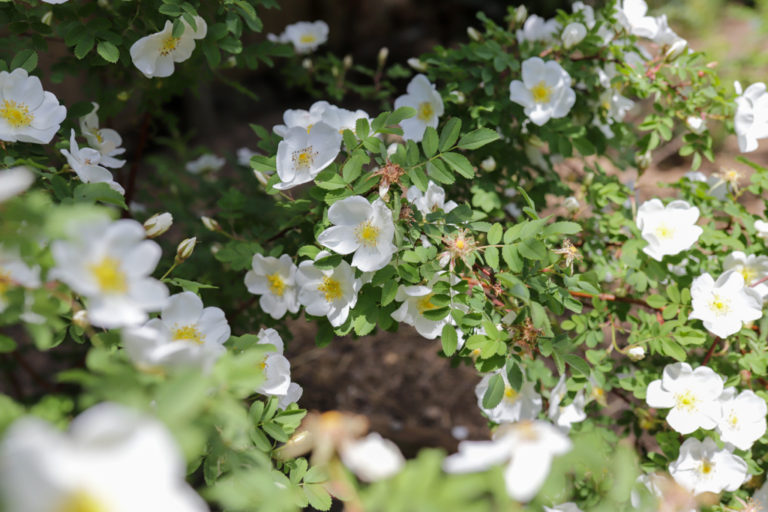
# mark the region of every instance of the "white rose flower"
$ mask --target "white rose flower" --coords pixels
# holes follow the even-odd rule
[[[85,147],[81,149],[77,144],[74,129],[71,129],[70,150],[64,149],[60,150],[67,160],[68,164],[81,180],[85,183],[105,183],[112,189],[121,194],[125,194],[124,188],[118,183],[114,181],[114,177],[110,171],[100,165],[101,153],[94,149]]]
[[[281,255],[280,258],[266,257],[258,253],[253,255],[252,264],[252,269],[246,273],[245,284],[249,292],[255,295],[260,295],[259,304],[262,309],[275,319],[281,319],[287,312],[297,313],[299,307],[297,295],[296,276],[297,267],[293,263],[292,258],[286,254]]]
[[[756,236],[764,240],[768,240],[768,222],[761,220],[756,220],[753,227],[757,231]]]
[[[641,346],[634,346],[628,349],[627,354],[630,360],[634,361],[638,361],[642,360],[645,356],[645,349]]]
[[[405,459],[397,446],[391,441],[383,438],[375,432],[360,440],[349,441],[343,444],[340,451],[342,462],[362,480],[368,482],[374,482],[390,478],[399,472],[405,466]]]
[[[275,189],[284,190],[312,181],[319,173],[333,162],[340,151],[342,137],[338,131],[324,122],[318,122],[307,129],[296,127],[290,128],[283,139],[279,144],[276,159],[276,166],[281,182],[275,185]]]
[[[458,206],[454,201],[445,201],[445,190],[440,186],[430,180],[426,192],[422,193],[415,185],[410,187],[406,194],[406,199],[410,202],[425,216],[438,210],[448,213]]]
[[[341,134],[346,129],[350,130],[354,133],[355,132],[357,120],[362,119],[368,120],[369,126],[372,121],[368,113],[360,109],[353,111],[332,105],[328,105],[322,114],[322,121],[334,128]]]
[[[40,274],[40,267],[36,265],[33,267],[28,266],[21,258],[17,251],[6,249],[0,244],[0,313],[6,309],[8,304],[5,296],[7,291],[13,287],[18,286],[22,286],[26,288],[37,288],[41,285]]]
[[[571,79],[567,72],[555,61],[544,61],[537,56],[524,61],[522,65],[522,81],[516,79],[510,83],[510,100],[523,106],[525,114],[534,124],[541,126],[552,118],[561,118],[566,116],[574,105],[576,98],[574,90],[570,87]]]
[[[682,434],[689,434],[698,428],[707,429],[713,429],[719,420],[721,411],[718,400],[723,390],[723,379],[710,368],[702,365],[694,370],[686,363],[675,363],[664,367],[662,379],[653,381],[648,385],[646,401],[650,407],[659,408],[671,408],[666,419],[668,424],[676,431]]]
[[[695,225],[699,216],[699,209],[682,200],[674,200],[665,207],[659,199],[654,198],[643,203],[638,210],[636,221],[637,226],[648,245],[642,249],[646,254],[657,261],[661,261],[665,255],[674,255],[688,249],[696,242],[704,230],[700,227]]]
[[[578,44],[586,37],[587,31],[586,27],[582,23],[574,22],[566,26],[563,30],[561,37],[565,48],[570,48]]]
[[[225,352],[224,343],[229,339],[231,331],[223,311],[217,307],[204,307],[201,299],[194,293],[187,291],[170,296],[159,317],[151,320],[143,328],[123,330],[123,341],[126,352],[139,367],[171,367],[175,366],[198,367],[204,371],[208,371],[215,361]]]
[[[225,159],[214,154],[206,153],[196,159],[186,163],[185,168],[189,173],[197,175],[219,171],[226,163]]]
[[[289,109],[284,112],[283,117],[284,124],[273,126],[273,132],[281,137],[286,138],[288,131],[292,128],[304,128],[308,133],[313,125],[323,120],[323,114],[332,106],[326,101],[317,101],[311,105],[310,110],[296,109]]]
[[[444,114],[444,105],[440,94],[424,74],[417,74],[409,83],[407,87],[407,93],[396,98],[394,105],[395,109],[406,106],[416,109],[416,115],[400,122],[403,132],[403,139],[417,142],[421,141],[427,127],[437,128],[439,119]]]
[[[742,93],[740,82],[734,82],[737,96],[735,100],[736,104],[736,110],[734,120],[734,127],[738,140],[739,148],[742,153],[751,152],[758,148],[758,139],[768,138],[768,94],[765,83],[758,82],[751,85]]]
[[[134,64],[147,78],[162,77],[167,77],[172,75],[174,71],[174,64],[188,60],[195,48],[195,40],[205,38],[207,33],[207,24],[202,17],[194,16],[195,28],[188,24],[186,20],[180,18],[184,26],[184,33],[179,37],[173,37],[173,23],[167,19],[162,31],[140,38],[130,47],[130,54]]]
[[[290,42],[294,47],[295,52],[301,54],[306,54],[314,51],[328,40],[329,28],[325,21],[319,20],[314,22],[299,22],[286,26],[283,33],[279,38],[280,42]]]
[[[0,493],[5,499],[5,512],[88,511],[204,512],[210,509],[185,481],[186,465],[178,446],[166,427],[155,419],[114,403],[102,403],[88,409],[72,421],[68,432],[64,432],[37,418],[27,417],[17,420],[8,430],[0,446]]]
[[[691,286],[692,310],[688,319],[698,319],[702,320],[706,329],[715,335],[724,338],[738,332],[742,327],[744,323],[759,319],[762,315],[762,300],[757,292],[750,288],[745,288],[742,274],[732,269],[722,274],[716,281],[707,273],[695,278]]]
[[[484,375],[475,388],[475,392],[478,402],[478,406],[486,415],[488,419],[496,423],[504,423],[536,419],[542,408],[542,397],[535,390],[532,382],[524,381],[519,392],[515,391],[509,383],[505,372],[503,368]],[[501,374],[505,387],[504,395],[500,403],[492,409],[484,408],[482,402],[489,385],[490,379],[497,374]]]
[[[569,452],[572,446],[570,439],[556,427],[546,422],[528,420],[505,425],[497,430],[492,441],[464,441],[459,444],[459,452],[444,459],[443,468],[447,473],[461,473],[482,471],[492,466],[509,461],[504,473],[504,477],[508,494],[517,501],[529,501],[534,498],[548,476],[553,457]]]
[[[689,438],[681,445],[678,459],[669,465],[669,472],[676,482],[694,494],[709,492],[717,494],[723,491],[736,491],[747,478],[747,464],[742,458],[735,455],[726,449],[718,449],[712,438],[708,437],[702,442],[695,438]]]
[[[616,6],[617,12],[617,20],[630,34],[651,39],[655,38],[659,29],[658,22],[655,18],[646,15],[648,7],[645,0],[617,0]]]
[[[76,292],[88,299],[88,319],[91,324],[106,328],[137,325],[148,320],[147,311],[158,311],[164,307],[168,299],[168,290],[164,284],[150,276],[161,256],[160,246],[152,240],[145,240],[145,230],[141,224],[132,220],[125,219],[112,222],[101,221],[89,221],[74,226],[76,235],[70,240],[57,240],[52,243],[51,249],[55,264],[50,276],[67,284]]]
[[[566,381],[566,377],[564,373],[560,378],[557,384],[552,390],[550,395],[548,415],[549,419],[566,433],[570,430],[572,424],[580,422],[585,420],[587,416],[584,410],[585,404],[585,397],[583,389],[578,391],[571,404],[562,407],[560,404],[567,394]]]
[[[99,151],[101,155],[99,162],[102,166],[113,168],[120,168],[127,162],[114,157],[125,152],[125,148],[121,148],[122,142],[122,138],[115,130],[106,128],[99,128],[99,121],[97,113],[99,108],[98,103],[92,102],[94,109],[88,114],[80,118],[79,123],[81,132],[88,142],[89,145]]]
[[[278,395],[278,409],[286,409],[290,404],[297,403],[300,399],[303,394],[303,388],[298,384],[294,382],[291,382],[286,393],[282,395]]]
[[[261,329],[258,334],[258,344],[267,344],[275,346],[275,350],[267,352],[265,358],[261,363],[261,368],[264,372],[265,380],[256,392],[269,396],[276,396],[281,397],[296,391],[291,389],[290,362],[283,356],[284,348],[284,344],[279,334],[273,329],[269,328],[267,329]]]
[[[525,41],[532,42],[542,41],[543,42],[549,42],[554,40],[560,28],[559,24],[554,18],[547,20],[535,14],[527,18],[522,28],[517,30],[516,35],[519,45]]]
[[[570,214],[574,214],[578,212],[580,208],[580,204],[578,200],[573,196],[569,196],[564,200],[563,205]]]
[[[318,242],[325,247],[344,255],[354,253],[351,265],[366,273],[379,270],[388,264],[397,248],[393,243],[394,233],[394,225],[391,212],[380,198],[371,203],[362,196],[352,196],[336,202],[328,209],[328,219],[333,225],[318,235]]]
[[[656,18],[657,32],[653,38],[654,42],[664,47],[671,47],[681,44],[684,46],[688,43],[669,27],[668,20],[666,14],[664,14]]]
[[[59,129],[61,122],[66,118],[66,108],[60,105],[58,100],[54,94],[43,90],[40,79],[35,76],[29,76],[26,70],[17,67],[12,72],[0,71],[0,140],[8,142],[25,142],[43,144],[48,144]]]
[[[594,27],[596,23],[595,18],[594,10],[592,6],[587,5],[580,1],[577,1],[572,4],[572,13],[580,13],[583,15],[586,25],[590,29]]]
[[[21,166],[0,170],[0,203],[5,201],[20,194],[29,188],[35,180],[35,174],[26,167]]]
[[[419,285],[409,286],[399,285],[395,300],[402,303],[398,309],[391,313],[392,319],[413,326],[420,335],[431,340],[440,336],[445,325],[456,325],[450,314],[439,320],[432,320],[423,315],[427,311],[439,308],[431,300],[434,294],[433,287],[441,276],[437,275],[426,285]],[[464,341],[459,330],[457,330],[458,340],[458,348],[462,348]],[[459,307],[455,303],[452,307]]]
[[[296,279],[299,290],[298,295],[299,303],[305,307],[306,313],[316,316],[327,316],[331,324],[335,327],[342,325],[347,319],[350,309],[355,306],[358,292],[362,286],[362,281],[355,278],[353,269],[345,260],[333,269],[321,269],[315,266],[313,262],[308,260],[299,263]],[[321,251],[315,258],[320,259],[328,255],[327,251]]]
[[[752,287],[752,283],[768,276],[768,256],[760,255],[747,255],[741,251],[734,251],[726,257],[723,263],[723,267],[724,271],[733,270],[740,272],[744,279],[745,285],[750,287],[761,296],[764,302],[768,297],[768,283],[764,282]]]
[[[766,433],[766,416],[768,409],[765,401],[750,390],[743,391],[736,396],[736,388],[730,387],[725,389],[719,399],[722,408],[720,417],[716,429],[720,436],[721,441],[731,444],[740,450],[749,450],[753,444]]]

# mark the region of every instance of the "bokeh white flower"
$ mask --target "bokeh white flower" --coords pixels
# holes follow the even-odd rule
[[[0,203],[18,195],[27,190],[35,180],[35,174],[28,168],[24,166],[19,166],[0,170]]]
[[[89,113],[79,119],[79,123],[81,132],[88,142],[91,147],[99,151],[100,155],[99,163],[105,167],[116,168],[122,167],[127,161],[115,158],[115,156],[123,154],[126,150],[120,146],[122,145],[122,138],[117,131],[107,128],[100,128],[98,114],[99,107],[98,103],[92,102],[93,110]]]
[[[712,438],[706,437],[703,442],[691,436],[681,445],[678,459],[670,464],[669,472],[676,482],[694,494],[700,494],[705,492],[718,493],[725,491],[734,491],[740,487],[747,477],[747,463],[741,458],[725,448],[719,450]]]
[[[734,121],[734,129],[737,135],[739,148],[742,153],[751,152],[757,149],[759,139],[768,138],[768,94],[765,83],[759,82],[752,84],[743,91],[739,82],[735,82],[735,86],[737,97],[735,98],[736,106]]]
[[[484,375],[475,388],[475,393],[478,402],[478,406],[486,415],[488,419],[496,423],[505,423],[536,419],[542,408],[542,398],[535,390],[532,382],[524,381],[519,392],[510,385],[504,368]],[[498,374],[502,377],[504,384],[504,393],[500,402],[492,409],[484,408],[483,399],[493,376]]]
[[[405,466],[405,459],[397,446],[392,441],[382,438],[380,434],[374,432],[362,439],[350,441],[343,444],[340,451],[342,462],[362,480],[368,482],[374,482],[390,478],[399,472]]]
[[[225,159],[214,154],[206,153],[196,159],[186,163],[185,168],[190,174],[198,175],[215,172],[221,169],[226,163]]]

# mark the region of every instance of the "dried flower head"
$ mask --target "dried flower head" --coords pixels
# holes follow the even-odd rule
[[[470,233],[467,229],[461,229],[452,235],[444,236],[442,240],[447,250],[439,255],[439,261],[441,266],[448,264],[451,269],[453,269],[457,259],[461,259],[467,266],[471,266],[471,262],[468,261],[467,257],[476,250],[477,246],[476,242]]]
[[[379,191],[380,197],[384,197],[387,193],[391,185],[396,184],[400,186],[404,194],[408,190],[400,183],[400,179],[405,173],[402,167],[388,160],[385,165],[372,173],[375,176],[380,176]]]
[[[568,267],[573,272],[573,264],[574,260],[581,259],[581,256],[577,247],[573,245],[569,239],[565,239],[561,248],[559,249],[553,249],[553,252],[564,257],[564,266]]]

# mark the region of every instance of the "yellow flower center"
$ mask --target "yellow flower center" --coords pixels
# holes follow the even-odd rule
[[[701,462],[700,471],[703,475],[708,475],[712,470],[714,466],[709,460],[705,459]]]
[[[305,33],[307,34],[303,34],[300,38],[300,42],[304,44],[309,44],[314,43],[317,39],[317,38],[314,34],[310,33]]]
[[[683,409],[689,412],[694,412],[697,408],[697,397],[689,390],[682,393],[675,394],[676,408]]]
[[[438,308],[430,301],[433,295],[431,293],[419,299],[417,303],[417,308],[419,313],[422,314],[426,311]]]
[[[294,151],[291,158],[295,169],[309,169],[312,165],[317,154],[317,152],[313,152],[313,146],[309,146],[301,150]]]
[[[425,102],[420,103],[418,108],[417,115],[418,119],[422,121],[429,121],[434,115],[434,109],[433,105],[429,102],[425,101]]]
[[[533,98],[536,103],[548,103],[550,100],[552,92],[552,88],[547,85],[545,81],[542,80],[531,89],[531,91]]]
[[[339,281],[328,276],[324,276],[321,284],[318,288],[324,295],[326,301],[331,302],[339,298],[343,295],[341,287],[341,283]]]
[[[29,107],[23,103],[17,103],[12,100],[4,100],[0,109],[0,116],[4,119],[14,128],[23,128],[29,126],[35,118],[29,111]]]
[[[180,39],[170,36],[164,40],[160,50],[161,55],[167,55],[175,50],[178,44]]]
[[[372,224],[370,221],[366,221],[358,226],[355,230],[356,240],[362,245],[370,247],[376,246],[379,235],[380,229]]]
[[[266,366],[266,359],[259,363],[259,366],[261,370],[265,370]]]
[[[455,244],[456,248],[460,250],[461,250],[465,248],[465,244],[464,240],[460,239],[458,239]]]
[[[285,291],[286,285],[283,279],[278,273],[266,275],[269,285],[270,290],[275,296],[282,297]]]
[[[108,508],[100,501],[95,498],[90,494],[84,491],[77,491],[68,495],[63,502],[60,507],[57,508],[56,512],[108,512]]]
[[[655,232],[657,238],[662,239],[671,239],[674,237],[675,231],[674,229],[670,227],[663,223],[661,223],[656,227]]]
[[[198,344],[203,344],[205,337],[197,328],[196,325],[189,325],[180,327],[174,326],[172,332],[172,336],[173,340],[182,340],[191,341]]]
[[[746,266],[742,266],[739,271],[743,277],[745,284],[749,285],[755,278],[757,274],[753,269]]]
[[[736,415],[732,410],[728,417],[728,423],[730,423],[731,427],[734,428],[736,427],[739,421],[737,416]]]
[[[0,297],[2,297],[12,285],[13,281],[10,276],[10,273],[0,268]]]
[[[727,315],[731,309],[729,300],[723,298],[719,295],[713,293],[711,301],[709,303],[709,307],[712,313],[719,316]]]
[[[504,396],[504,400],[508,402],[514,402],[517,400],[518,394],[512,387],[507,385],[508,386],[505,386]]]
[[[100,289],[106,293],[125,293],[128,289],[125,275],[121,269],[118,261],[110,257],[106,256],[100,262],[88,265],[88,268],[97,282]]]

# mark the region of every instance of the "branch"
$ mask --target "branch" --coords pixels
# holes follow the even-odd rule
[[[568,291],[572,296],[582,298],[597,298],[601,300],[627,303],[639,305],[655,311],[663,311],[663,308],[653,307],[643,300],[630,297],[624,297],[606,293],[597,294],[597,295],[584,292],[574,291]]]
[[[715,349],[718,344],[720,340],[720,338],[719,337],[715,337],[702,362],[702,365],[707,365],[713,354]]]

